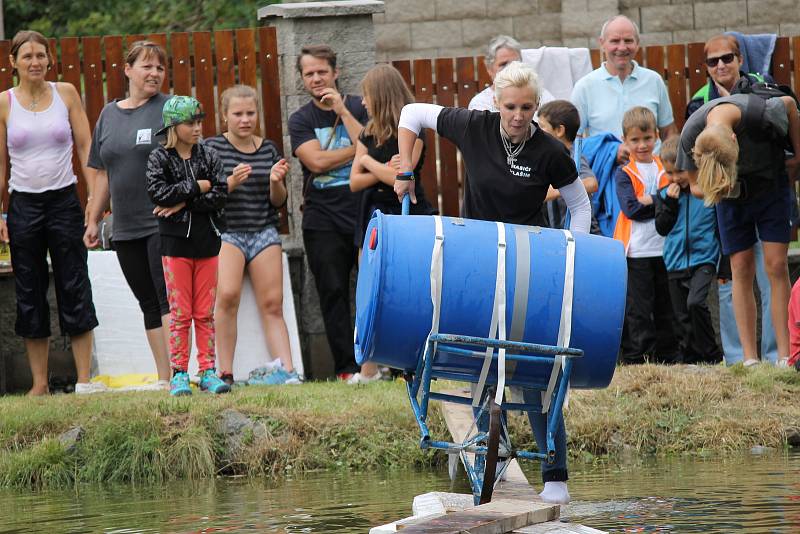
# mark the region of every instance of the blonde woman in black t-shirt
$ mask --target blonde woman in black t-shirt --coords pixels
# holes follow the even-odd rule
[[[541,130],[532,120],[539,103],[540,88],[536,74],[530,67],[519,62],[512,62],[495,77],[495,103],[499,112],[477,111],[426,104],[409,104],[403,108],[397,129],[401,172],[396,178],[394,188],[399,200],[407,193],[415,203],[415,188],[411,187],[410,173],[413,167],[413,147],[422,128],[431,128],[454,143],[461,151],[466,171],[462,214],[468,218],[526,225],[536,224],[547,190],[551,185],[558,189],[571,214],[570,230],[589,233],[591,216],[589,199],[567,149],[555,138]],[[566,504],[571,499],[567,488],[566,435],[563,419],[555,435],[556,458],[553,464],[542,462],[543,491],[539,495],[544,502]],[[528,415],[539,449],[544,451],[547,431],[546,414],[531,411]],[[523,393],[526,403],[532,402],[540,391],[524,389]]]
[[[394,181],[399,168],[397,126],[402,108],[414,100],[400,73],[391,65],[381,64],[370,69],[361,83],[362,100],[370,118],[358,139],[350,176],[350,187],[353,192],[363,191],[356,217],[356,244],[360,249],[369,219],[376,210],[389,214],[401,214],[401,205],[393,190]],[[418,137],[414,143],[412,158],[416,180],[415,190],[417,203],[412,206],[411,214],[426,215],[436,213],[425,197],[419,175],[424,159],[424,142]],[[380,379],[382,375],[374,363],[364,363],[360,371],[347,381],[351,384],[367,383]]]

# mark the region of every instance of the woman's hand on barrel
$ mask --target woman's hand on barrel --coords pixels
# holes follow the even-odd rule
[[[289,164],[286,159],[282,158],[276,163],[272,167],[270,173],[270,182],[284,182],[290,168]]]
[[[167,217],[174,214],[178,212],[186,206],[186,202],[180,202],[173,206],[156,206],[152,213],[158,217]]]
[[[397,195],[398,199],[401,204],[405,195],[408,194],[412,203],[416,204],[415,190],[413,186],[413,180],[402,180],[396,179],[394,183],[394,190]]]

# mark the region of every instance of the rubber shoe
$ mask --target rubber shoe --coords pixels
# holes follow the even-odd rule
[[[192,394],[189,379],[188,373],[184,372],[175,373],[170,382],[170,396],[187,396]]]
[[[76,395],[91,394],[100,393],[109,391],[109,389],[104,383],[100,382],[91,382],[87,383],[76,383],[74,391]]]
[[[214,368],[208,369],[201,374],[200,381],[200,387],[201,391],[207,391],[216,394],[226,393],[230,391],[230,386],[217,376]]]
[[[382,373],[379,369],[375,374],[371,376],[367,376],[359,372],[355,373],[351,378],[347,380],[347,384],[351,385],[368,384],[377,381],[381,380],[383,377]]]

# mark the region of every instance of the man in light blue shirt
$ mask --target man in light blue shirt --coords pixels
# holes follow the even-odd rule
[[[603,26],[599,40],[606,59],[600,67],[578,81],[573,90],[571,100],[579,111],[581,120],[581,131],[588,135],[594,135],[601,132],[610,132],[621,138],[623,113],[632,107],[643,106],[651,110],[656,116],[661,139],[665,139],[677,132],[666,87],[660,73],[639,66],[633,59],[639,48],[639,32],[635,23],[625,16],[619,15],[608,20]]]

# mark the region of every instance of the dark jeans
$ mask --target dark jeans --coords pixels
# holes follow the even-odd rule
[[[83,212],[76,193],[75,186],[71,185],[65,188],[37,193],[15,192],[11,193],[8,215],[8,229],[10,241],[11,260],[15,278],[17,313],[15,328],[17,335],[24,338],[46,338],[51,335],[50,322],[50,310],[47,296],[49,281],[47,257],[49,251],[55,285],[61,334],[75,336],[93,330],[98,324],[93,303],[87,263],[87,250],[83,243]]]
[[[702,362],[719,363],[722,358],[722,352],[717,344],[709,309],[707,305],[707,300],[710,284],[716,282],[716,273],[713,265],[701,265],[684,274],[678,275],[672,272],[669,276],[669,287],[674,314],[681,341],[680,345],[684,363],[698,363]]]
[[[627,258],[628,278],[625,316],[620,357],[622,363],[642,363],[646,360],[668,363],[676,363],[680,362],[679,346],[673,325],[673,315],[667,273],[662,256],[645,258]]]
[[[357,252],[352,234],[336,232],[303,229],[304,245],[309,266],[314,278],[319,298],[327,339],[333,355],[336,373],[354,373],[359,370],[354,357],[354,340],[350,303],[350,282],[351,272],[356,263]]]
[[[563,414],[554,436],[555,456],[554,463],[550,464],[544,460],[540,461],[542,482],[559,481],[567,482],[568,478],[567,457],[567,439]],[[539,452],[547,453],[547,413],[542,413],[540,409],[526,412],[528,417]],[[541,391],[530,389],[521,388],[524,403],[541,405]],[[481,431],[487,431],[489,427],[489,418],[488,413],[484,413],[477,421],[477,428]],[[503,409],[502,414],[503,424],[500,430],[507,427],[507,412]],[[485,400],[488,388],[481,395],[481,406]],[[478,416],[478,409],[473,408],[473,415]]]
[[[145,330],[149,330],[163,327],[161,317],[169,314],[169,307],[162,264],[159,235],[157,232],[149,236],[132,240],[114,241],[114,246],[119,264],[127,282],[138,302],[144,317]]]

